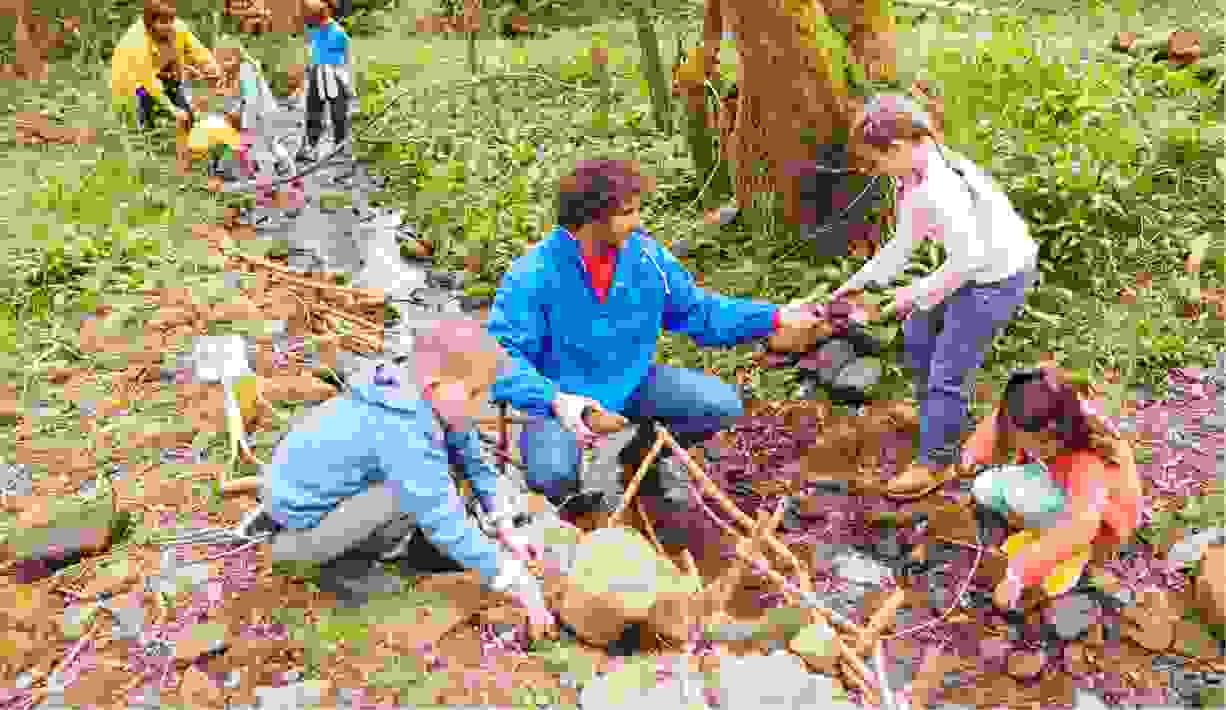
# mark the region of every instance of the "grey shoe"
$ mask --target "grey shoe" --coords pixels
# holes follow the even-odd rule
[[[664,508],[673,512],[686,511],[690,506],[689,473],[687,468],[676,455],[671,455],[666,457],[660,457],[645,474],[640,490],[642,494],[659,499]]]
[[[301,163],[313,163],[317,161],[318,157],[317,147],[304,143],[300,148],[295,158],[296,162]]]
[[[380,564],[368,558],[352,557],[341,557],[320,567],[320,590],[335,594],[342,606],[346,608],[357,608],[363,606],[374,595],[399,593],[403,588],[403,579],[385,572]]]

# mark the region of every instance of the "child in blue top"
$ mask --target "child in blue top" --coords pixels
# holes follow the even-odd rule
[[[306,138],[297,156],[299,162],[314,162],[317,158],[317,147],[323,128],[323,113],[325,108],[329,110],[332,123],[334,140],[337,146],[344,144],[349,134],[349,104],[353,94],[349,65],[351,61],[349,36],[335,19],[337,7],[336,0],[305,0],[304,5],[307,16],[307,36],[311,51],[310,64],[307,68],[306,113]],[[341,153],[351,155],[351,147],[346,146]]]
[[[276,533],[270,548],[273,560],[321,563],[321,586],[336,594],[343,605],[360,606],[370,594],[397,591],[401,580],[382,572],[378,564],[407,537],[420,532],[442,553],[465,567],[478,570],[491,590],[508,593],[529,610],[536,626],[549,624],[539,584],[524,565],[533,548],[514,535],[510,523],[514,510],[498,510],[495,472],[480,456],[478,438],[472,422],[496,377],[501,354],[496,343],[476,320],[444,321],[416,338],[411,366],[380,365],[292,428],[277,448],[264,474],[267,526]],[[506,554],[470,520],[449,472],[449,464],[462,468],[497,539],[516,554]]]

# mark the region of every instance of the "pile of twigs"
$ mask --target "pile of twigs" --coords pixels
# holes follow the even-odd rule
[[[266,259],[238,254],[230,254],[238,269],[257,274],[279,287],[287,288],[301,307],[290,325],[325,339],[335,340],[343,349],[364,354],[383,353],[386,296],[382,289],[369,289],[341,286],[323,274],[300,274]]]

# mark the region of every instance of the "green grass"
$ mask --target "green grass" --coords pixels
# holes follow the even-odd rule
[[[1046,283],[996,342],[979,381],[1002,385],[1008,371],[1054,350],[1090,378],[1115,368],[1133,382],[1162,386],[1168,366],[1207,364],[1225,344],[1220,321],[1177,319],[1171,295],[1178,287],[1183,254],[1200,235],[1211,236],[1202,285],[1222,285],[1222,178],[1214,171],[1223,154],[1220,96],[1161,66],[1134,66],[1104,49],[1116,30],[1160,30],[1172,26],[1217,27],[1212,3],[1148,3],[1135,12],[1121,4],[1073,13],[1052,0],[1025,0],[991,5],[1023,13],[1022,21],[938,19],[899,28],[900,66],[941,81],[950,100],[951,144],[991,170],[1025,214],[1042,244]],[[401,206],[436,244],[439,263],[454,270],[468,252],[482,252],[487,269],[475,287],[490,288],[511,262],[552,223],[557,179],[580,158],[600,154],[635,158],[655,174],[659,188],[644,204],[645,225],[664,241],[687,240],[692,252],[684,261],[718,293],[784,302],[828,291],[860,265],[853,259],[822,261],[808,256],[803,246],[758,224],[713,233],[700,226],[699,187],[683,138],[654,130],[633,26],[622,19],[604,23],[570,22],[542,40],[483,40],[480,49],[487,81],[471,87],[464,40],[415,36],[413,18],[437,10],[421,0],[403,0],[393,10],[368,16],[383,34],[354,41],[364,114],[371,116],[402,90],[412,92],[367,133],[358,153],[376,162],[391,184],[373,203]],[[206,194],[199,177],[183,180],[173,174],[172,136],[164,128],[146,142],[106,115],[108,43],[131,22],[136,10],[119,3],[84,11],[88,40],[57,55],[50,83],[0,83],[0,147],[5,153],[0,226],[7,266],[0,275],[0,376],[19,385],[25,401],[51,399],[52,414],[35,421],[36,437],[83,440],[77,413],[42,377],[49,367],[93,365],[105,371],[123,368],[125,358],[81,353],[76,318],[104,303],[138,315],[137,290],[185,284],[206,295],[221,286],[220,268],[190,236],[190,225],[219,220],[222,206],[250,200]],[[411,591],[354,615],[337,611],[309,628],[288,609],[285,620],[309,648],[316,671],[338,640],[362,638],[370,625],[432,600]],[[43,110],[69,123],[97,128],[97,146],[16,146],[12,119],[17,110]],[[710,371],[730,381],[748,363],[748,347],[701,350],[686,338],[666,333],[659,348],[663,362]],[[669,64],[680,40],[691,46],[700,36],[701,5],[660,13],[661,52]],[[593,130],[599,88],[585,51],[598,39],[610,47],[612,83],[611,130]],[[299,56],[300,39],[265,37],[245,42],[280,88],[283,67]],[[137,403],[129,416],[104,423],[122,433],[174,421],[173,401]],[[881,397],[901,397],[908,390],[896,324],[886,323],[877,331],[891,343]],[[790,372],[760,372],[754,383],[761,398],[785,399],[794,391]],[[1157,284],[1132,310],[1118,304],[1115,292],[1148,270]],[[387,668],[380,682],[422,689],[420,669],[401,664]],[[553,667],[584,671],[563,645],[537,648]],[[214,461],[227,458],[225,435],[197,440]],[[0,427],[0,458],[11,459],[16,431]],[[1077,79],[1083,46],[1101,73]],[[1197,526],[1215,503],[1168,523]],[[735,54],[729,44],[721,55],[726,73],[735,76]],[[129,520],[124,536],[139,541],[151,533]],[[916,273],[931,271],[941,255],[928,253]],[[316,582],[316,569],[280,570]],[[258,473],[243,463],[234,475]],[[267,459],[269,440],[255,454]]]

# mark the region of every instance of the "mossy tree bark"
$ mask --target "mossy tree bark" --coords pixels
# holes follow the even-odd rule
[[[713,79],[721,35],[726,30],[735,33],[739,62],[737,107],[725,149],[728,159],[735,164],[735,194],[741,210],[752,210],[755,194],[778,194],[780,215],[789,227],[799,225],[798,166],[815,158],[817,146],[844,142],[861,103],[850,92],[847,67],[858,64],[864,78],[877,81],[895,79],[896,68],[895,23],[887,0],[708,0],[704,25],[702,69]],[[843,34],[833,31],[834,23],[846,28]]]
[[[632,10],[642,54],[641,70],[645,73],[651,95],[653,114],[657,129],[667,134],[672,132],[672,115],[668,85],[665,75],[659,48],[659,41],[654,22],[647,9],[640,5],[635,5]]]

